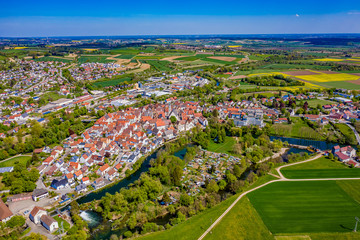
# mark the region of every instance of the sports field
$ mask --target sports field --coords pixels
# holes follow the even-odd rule
[[[354,217],[360,215],[360,207],[359,203],[355,201],[353,197],[349,196],[343,188],[335,181],[306,181],[302,182],[276,182],[248,194],[249,199],[262,218],[266,225],[272,233],[305,233],[328,232],[350,232],[354,227]],[[356,183],[359,185],[360,181]]]

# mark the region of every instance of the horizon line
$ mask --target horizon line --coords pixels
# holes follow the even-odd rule
[[[176,36],[246,36],[267,35],[360,35],[360,31],[359,33],[251,33],[245,33],[223,34],[148,34],[130,35],[132,34],[126,35],[127,34],[121,35],[81,35],[73,36],[69,35],[57,36],[22,36],[24,37],[17,36],[19,37],[13,36],[0,36],[1,39],[6,38],[70,38],[91,37],[152,37],[165,36],[169,37]]]

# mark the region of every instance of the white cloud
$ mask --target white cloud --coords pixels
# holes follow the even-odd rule
[[[350,11],[346,14],[353,15],[360,15],[360,11],[354,10]]]
[[[301,16],[298,14],[295,15],[297,18]]]

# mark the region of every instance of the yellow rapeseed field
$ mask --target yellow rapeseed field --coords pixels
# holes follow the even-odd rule
[[[333,61],[334,62],[339,61],[343,61],[343,59],[331,58],[325,58],[321,59],[314,59],[312,60],[319,61]]]
[[[21,49],[26,49],[28,47],[15,47],[14,49],[18,50]]]
[[[85,49],[83,50],[90,51],[97,51],[99,49]]]
[[[359,76],[348,74],[343,73],[331,74],[320,73],[320,74],[313,75],[309,75],[295,76],[298,78],[309,81],[314,82],[323,82],[342,81],[347,81],[358,80],[359,78]]]

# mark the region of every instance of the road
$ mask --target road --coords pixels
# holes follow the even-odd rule
[[[312,161],[317,159],[321,157],[323,153],[319,154],[314,157],[307,160],[295,163],[293,163],[281,166],[277,168],[276,169],[280,177],[278,179],[270,181],[264,184],[247,191],[238,196],[238,197],[224,212],[221,216],[217,218],[214,222],[198,239],[199,240],[200,240],[204,239],[209,232],[223,219],[228,212],[232,210],[232,209],[239,201],[242,198],[249,193],[268,185],[275,182],[288,181],[319,181],[340,180],[360,180],[360,178],[332,178],[312,179],[288,179],[284,177],[280,170],[283,168],[290,166]]]

